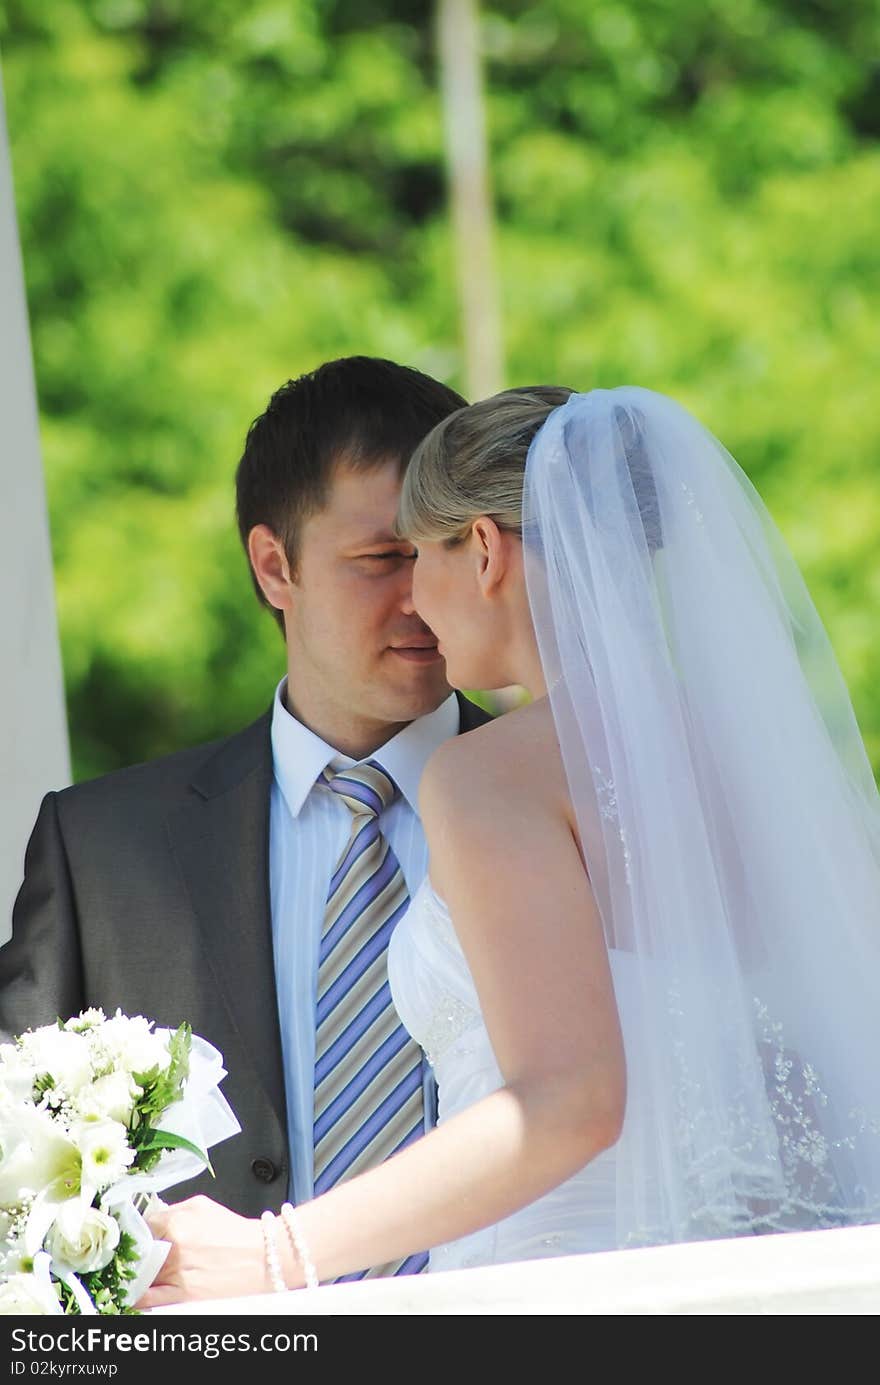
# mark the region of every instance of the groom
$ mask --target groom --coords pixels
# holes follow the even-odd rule
[[[243,1128],[212,1151],[215,1172],[171,1190],[173,1199],[204,1191],[244,1215],[300,1199],[386,1157],[405,1123],[411,1139],[433,1121],[431,1073],[392,1012],[385,973],[387,937],[426,871],[426,849],[417,812],[417,789],[424,763],[443,739],[481,724],[487,716],[449,688],[435,639],[412,606],[413,546],[394,538],[393,525],[403,471],[416,445],[438,421],[465,404],[456,393],[417,371],[376,359],[346,357],[282,386],[250,429],[237,474],[237,517],[258,598],[271,609],[285,636],[288,668],[265,715],[237,734],[45,796],[30,842],[9,943],[0,950],[0,1032],[3,1038],[92,1006],[146,1016],[170,1027],[184,1022],[222,1051],[229,1075],[222,1086]]]

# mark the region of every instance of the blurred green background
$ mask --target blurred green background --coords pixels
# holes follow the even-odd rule
[[[431,5],[385,0],[0,0],[0,45],[36,366],[75,775],[83,777],[236,729],[264,709],[285,661],[276,625],[255,604],[235,529],[232,480],[247,426],[281,382],[341,353],[388,355],[465,388],[444,167],[442,120]],[[880,769],[880,404],[877,391],[880,344],[880,4],[875,0],[557,0],[533,5],[484,0],[481,22],[507,384],[553,382],[580,388],[634,382],[674,394],[720,436],[757,484],[801,565],[843,666],[874,767]]]

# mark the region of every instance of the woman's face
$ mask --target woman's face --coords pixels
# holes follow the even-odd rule
[[[438,652],[445,658],[447,680],[454,688],[487,689],[503,687],[510,681],[505,672],[503,621],[496,603],[486,598],[479,576],[485,565],[485,555],[473,531],[467,539],[448,549],[441,541],[421,540],[416,543],[418,554],[413,569],[413,602],[416,612],[438,638]]]

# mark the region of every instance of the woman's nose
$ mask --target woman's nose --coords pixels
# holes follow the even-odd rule
[[[416,609],[413,594],[413,588],[412,565],[409,565],[405,576],[402,580],[400,596],[400,608],[403,614],[410,615],[415,613]]]

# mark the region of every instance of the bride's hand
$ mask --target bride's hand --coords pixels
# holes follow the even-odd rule
[[[136,1305],[139,1310],[192,1299],[223,1298],[272,1291],[264,1250],[262,1231],[259,1221],[243,1217],[204,1196],[196,1196],[180,1203],[148,1214],[146,1219],[155,1238],[172,1242],[171,1248],[153,1283]]]

